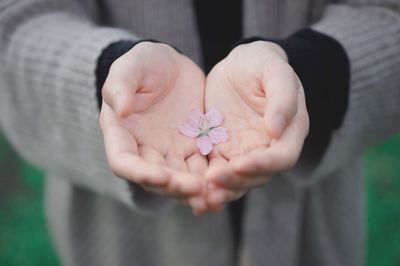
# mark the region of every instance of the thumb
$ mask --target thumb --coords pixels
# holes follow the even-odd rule
[[[102,90],[102,95],[103,99],[112,110],[120,117],[125,117],[129,115],[134,112],[136,93],[140,88],[141,84],[141,77],[138,75],[117,72],[111,68]]]
[[[118,116],[123,118],[128,116],[132,113],[134,112],[135,98],[136,90],[130,88],[126,86],[117,86],[117,85],[113,88],[115,88],[115,92],[111,100],[110,106]]]
[[[292,69],[288,64],[283,64],[276,67],[271,68],[264,75],[263,80],[263,84],[266,95],[266,104],[264,116],[267,130],[271,137],[276,139],[281,136],[287,126],[291,123],[297,112],[298,106],[298,88],[300,83],[296,75]]]

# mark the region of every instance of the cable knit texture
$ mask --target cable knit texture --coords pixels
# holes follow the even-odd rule
[[[351,67],[351,84],[348,109],[341,127],[336,130],[326,153],[318,165],[304,165],[275,177],[268,186],[253,190],[248,194],[245,205],[242,242],[238,251],[233,248],[228,212],[223,211],[200,218],[193,217],[189,209],[176,205],[162,212],[154,212],[159,208],[153,204],[141,205],[140,201],[151,202],[152,194],[131,195],[126,182],[114,177],[107,165],[99,126],[94,74],[97,60],[104,48],[117,41],[150,38],[172,44],[201,65],[201,52],[192,2],[188,0],[115,1],[73,0],[2,0],[0,5],[0,120],[2,129],[22,156],[45,169],[48,177],[46,198],[48,219],[55,244],[64,265],[139,265],[143,266],[180,265],[200,265],[235,266],[234,254],[238,252],[239,266],[280,265],[303,265],[346,266],[363,265],[363,181],[360,174],[360,155],[365,148],[399,131],[400,111],[400,4],[398,0],[347,0],[334,5],[322,0],[309,1],[243,0],[243,28],[245,37],[257,35],[269,38],[284,37],[305,26],[309,26],[338,40],[347,51]]]

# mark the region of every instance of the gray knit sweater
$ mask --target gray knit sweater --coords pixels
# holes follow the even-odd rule
[[[22,156],[45,169],[48,177],[46,200],[49,225],[62,262],[66,265],[92,265],[187,266],[191,265],[240,266],[332,265],[351,266],[363,264],[363,182],[360,172],[360,155],[366,147],[400,130],[400,0],[352,0],[344,1],[312,0],[283,1],[275,0],[244,0],[244,36],[283,37],[307,25],[336,39],[344,46],[351,62],[351,83],[349,107],[341,128],[336,131],[325,155],[318,165],[300,165],[288,172],[276,177],[266,186],[252,191],[248,194],[245,207],[242,242],[237,253],[233,248],[229,217],[225,210],[199,218],[193,217],[189,209],[175,204],[161,212],[160,208],[171,202],[139,190],[132,195],[125,182],[113,176],[107,164],[99,126],[94,73],[97,59],[105,47],[114,41],[152,38],[172,44],[201,65],[201,58],[198,34],[191,0],[84,0],[0,0],[0,127]]]

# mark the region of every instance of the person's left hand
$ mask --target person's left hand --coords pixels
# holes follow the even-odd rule
[[[223,60],[212,69],[207,78],[205,100],[206,111],[216,107],[225,115],[224,126],[229,134],[227,142],[216,145],[209,156],[209,168],[205,176],[209,180],[207,200],[210,210],[219,210],[224,204],[242,197],[250,188],[265,184],[272,175],[289,169],[294,166],[302,149],[303,143],[309,129],[309,121],[302,84],[293,70],[288,64],[287,57],[282,48],[275,44],[261,41],[238,46]]]

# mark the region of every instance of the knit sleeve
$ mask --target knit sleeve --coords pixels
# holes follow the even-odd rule
[[[350,86],[348,107],[341,126],[334,133],[327,150],[322,159],[314,170],[312,164],[303,164],[292,172],[299,173],[308,181],[315,181],[327,176],[341,165],[354,161],[354,157],[358,157],[367,147],[400,131],[400,13],[400,0],[347,0],[340,3],[328,5],[322,18],[312,26],[314,30],[330,36],[338,41],[343,46],[350,61]]]
[[[139,207],[133,199],[139,197],[132,194],[127,182],[114,176],[108,167],[98,121],[99,113],[95,85],[95,73],[98,58],[104,49],[112,43],[122,40],[139,40],[136,36],[123,30],[95,25],[81,0],[4,0],[0,4],[0,124],[5,134],[16,149],[23,157],[50,172],[57,172],[61,176],[69,177],[74,184],[80,185],[99,193],[113,197],[134,208]]]

